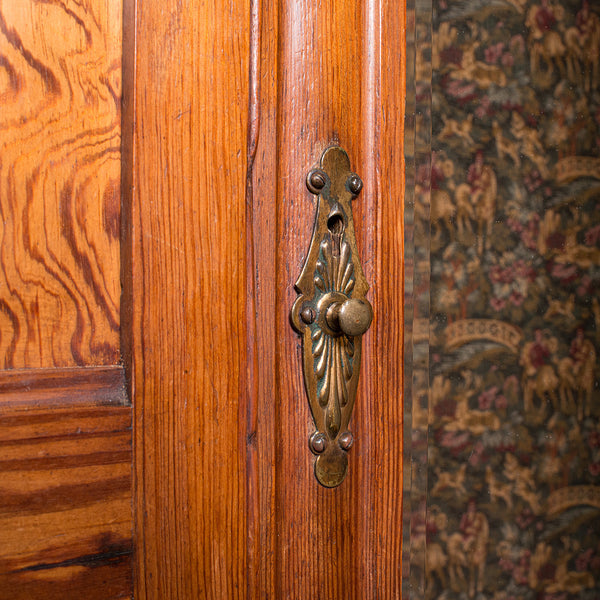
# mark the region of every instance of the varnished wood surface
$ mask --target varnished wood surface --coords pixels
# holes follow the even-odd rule
[[[249,405],[254,408],[256,464],[250,463],[250,512],[258,505],[258,548],[260,581],[251,597],[288,598],[400,598],[401,592],[403,289],[402,246],[403,200],[404,12],[402,4],[371,1],[351,4],[332,0],[318,4],[291,1],[280,3],[276,28],[273,24],[273,8],[261,4],[262,34],[258,100],[260,119],[252,193],[255,276],[253,280],[256,315],[252,342],[256,385]],[[352,206],[363,268],[371,287],[369,294],[376,315],[370,331],[365,335],[360,387],[350,427],[357,441],[349,454],[349,474],[340,488],[329,490],[320,487],[313,476],[313,458],[307,447],[308,437],[314,430],[302,380],[299,338],[289,325],[289,309],[296,295],[293,285],[303,265],[312,232],[315,204],[305,185],[306,172],[316,164],[322,151],[333,142],[347,150],[354,169],[361,175],[366,186]],[[276,94],[272,89],[272,47],[278,47]],[[271,214],[278,215],[274,231],[269,228]]]
[[[74,375],[68,372],[63,374],[51,373],[45,383],[41,373],[35,379],[39,391],[54,389],[50,403],[47,395],[30,390],[16,403],[2,401],[17,393],[17,378],[0,377],[0,597],[4,600],[94,599],[105,600],[132,597],[131,407],[105,404],[109,396],[116,405],[123,398],[123,380],[106,389],[101,400],[93,391],[87,399],[85,392],[73,393],[67,383]],[[99,381],[106,383],[106,373],[100,373]],[[87,389],[93,389],[89,372]]]
[[[248,123],[249,2],[220,0],[207,3],[187,0],[127,4],[126,48],[135,43],[135,57],[125,74],[125,109],[133,122],[132,139],[125,139],[125,162],[133,170],[126,188],[124,281],[127,318],[123,318],[125,358],[131,372],[135,420],[136,556],[136,599],[229,599],[246,597],[245,427],[243,374],[246,367],[245,280],[246,276],[245,229],[246,148]]]
[[[121,92],[121,2],[112,0],[17,0],[5,0],[0,3],[0,249],[0,368],[44,368],[117,363],[119,355],[120,96]]]
[[[402,572],[402,535],[404,363],[404,264],[403,259],[404,237],[404,141],[406,13],[404,3],[371,0],[367,5],[365,29],[366,43],[378,49],[364,67],[365,81],[364,118],[362,122],[362,139],[366,142],[361,148],[359,161],[365,168],[365,204],[355,203],[356,217],[363,222],[363,265],[370,284],[375,316],[369,336],[365,338],[361,409],[357,413],[356,427],[364,441],[356,455],[362,484],[359,495],[371,498],[368,504],[358,505],[363,522],[360,542],[364,557],[362,598],[401,598]]]
[[[125,140],[125,208],[123,344],[135,406],[136,564],[136,592],[139,598],[291,598],[395,599],[400,597],[402,520],[402,327],[403,79],[404,9],[394,3],[366,0],[362,2],[285,0],[202,4],[188,0],[144,5],[143,12],[133,0],[126,4],[125,122],[133,125]],[[305,175],[330,143],[343,145],[366,186],[354,206],[358,244],[376,318],[365,338],[361,383],[351,427],[356,439],[347,480],[338,489],[326,490],[316,482],[307,441],[313,427],[302,381],[299,338],[290,327],[289,310],[296,294],[292,287],[301,269],[312,231],[315,201],[305,188]]]
[[[31,412],[35,406],[45,411],[53,407],[75,407],[79,405],[124,405],[129,403],[125,387],[125,376],[123,367],[118,365],[92,367],[80,367],[57,369],[30,369],[8,370],[0,371],[0,415],[9,410]]]
[[[314,216],[314,199],[305,186],[306,172],[318,162],[322,152],[329,144],[338,143],[348,152],[353,170],[363,174],[359,159],[362,142],[363,52],[364,4],[330,0],[318,6],[313,2],[288,0],[281,6],[279,67],[278,168],[282,175],[277,181],[277,248],[275,324],[275,354],[278,358],[276,386],[279,409],[275,425],[275,437],[279,442],[276,455],[276,547],[277,565],[276,586],[272,597],[369,598],[362,594],[365,564],[362,531],[365,524],[359,513],[372,498],[362,494],[360,474],[357,469],[357,459],[364,450],[365,436],[356,426],[357,417],[363,408],[363,393],[358,392],[351,426],[356,442],[349,455],[348,478],[337,488],[327,490],[318,484],[313,473],[313,456],[308,450],[307,439],[314,429],[303,383],[299,337],[289,326],[289,310],[297,295],[293,286],[300,272],[310,243]],[[363,265],[365,232],[360,219],[355,219],[356,235]],[[361,194],[354,207],[365,202],[366,195]],[[365,364],[360,368],[364,380]]]
[[[275,337],[274,318],[277,299],[276,286],[276,257],[277,253],[276,216],[278,177],[276,150],[277,146],[279,13],[277,4],[266,1],[252,2],[251,22],[249,123],[247,151],[248,155],[248,172],[246,194],[246,282],[247,362],[245,372],[244,393],[247,440],[246,449],[247,573],[246,598],[273,598],[280,574],[277,563],[277,552],[275,456],[278,451],[275,423],[281,410],[276,391],[276,375],[277,367],[274,351]]]

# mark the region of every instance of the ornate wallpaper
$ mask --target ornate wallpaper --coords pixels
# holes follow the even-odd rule
[[[416,423],[425,419],[429,426],[427,516],[412,543],[425,554],[425,597],[442,599],[553,600],[600,599],[600,157],[600,3],[583,0],[435,0],[432,48],[420,47],[432,63],[432,162],[430,171],[417,176],[416,205],[430,184],[430,287],[429,414],[413,414]]]

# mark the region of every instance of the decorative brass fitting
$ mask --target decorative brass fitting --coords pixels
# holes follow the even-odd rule
[[[302,272],[295,285],[299,295],[291,309],[291,321],[302,338],[304,379],[313,418],[317,430],[310,436],[309,447],[316,456],[315,473],[317,480],[325,487],[337,487],[346,476],[348,463],[347,452],[354,441],[348,427],[356,395],[360,368],[362,336],[370,326],[373,316],[372,308],[365,296],[369,288],[360,265],[356,243],[351,205],[351,201],[361,192],[362,184],[360,177],[351,171],[347,153],[339,147],[330,147],[321,155],[320,168],[311,170],[307,177],[307,187],[313,193],[319,195],[315,226],[307,258]]]

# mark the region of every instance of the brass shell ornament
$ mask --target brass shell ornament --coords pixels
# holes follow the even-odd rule
[[[348,466],[347,453],[353,443],[353,437],[348,427],[357,391],[361,357],[362,336],[370,326],[373,316],[372,306],[365,297],[369,288],[361,268],[356,243],[351,203],[362,190],[362,182],[359,176],[351,171],[347,153],[339,147],[330,147],[322,154],[319,168],[311,170],[307,177],[307,187],[313,194],[318,195],[317,211],[313,234],[306,262],[295,286],[299,295],[291,309],[291,322],[302,338],[302,354],[305,385],[316,430],[309,438],[309,447],[316,456],[315,473],[317,479],[324,487],[336,487],[345,479]]]

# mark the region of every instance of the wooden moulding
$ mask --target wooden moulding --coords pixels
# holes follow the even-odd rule
[[[103,600],[131,597],[132,528],[131,523],[131,408],[125,405],[123,369],[119,367],[98,367],[94,368],[4,371],[0,375],[0,596],[5,600],[82,598]]]
[[[89,406],[115,405],[113,406],[126,405],[128,401],[126,393],[124,371],[118,364],[112,366],[52,369],[27,369],[11,370],[0,372],[0,414],[5,414],[6,411],[31,410],[39,406],[42,411],[62,406],[71,407],[78,405]]]

